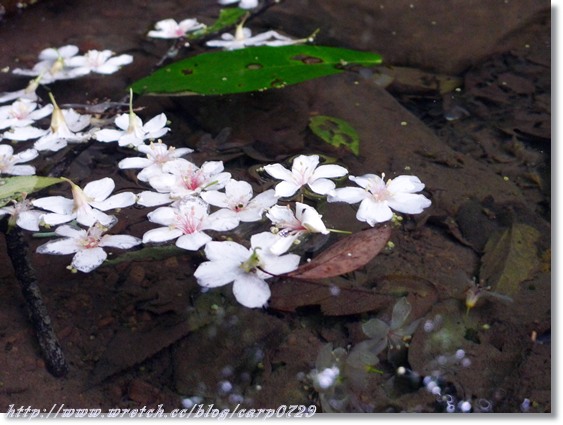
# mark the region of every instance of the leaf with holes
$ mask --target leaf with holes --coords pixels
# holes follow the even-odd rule
[[[320,116],[315,116],[310,119],[309,127],[313,133],[327,143],[337,148],[343,146],[350,150],[354,155],[358,156],[360,143],[359,136],[356,130],[347,121],[335,117],[319,115]]]
[[[305,279],[309,280],[320,279],[342,275],[358,269],[366,264],[372,259],[386,246],[391,234],[391,228],[389,224],[384,224],[377,227],[362,231],[346,237],[340,240],[309,262],[286,274],[285,276],[297,279]]]
[[[135,82],[131,87],[136,94],[165,95],[216,95],[258,91],[279,88],[317,78],[340,73],[351,65],[368,66],[381,64],[381,56],[373,53],[332,47],[307,45],[291,45],[275,47],[260,46],[228,51],[208,52],[173,63],[158,70],[152,74]]]

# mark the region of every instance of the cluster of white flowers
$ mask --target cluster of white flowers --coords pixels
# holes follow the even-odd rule
[[[19,74],[38,76],[25,89],[0,95],[0,102],[15,101],[10,105],[0,108],[0,129],[5,130],[0,136],[17,144],[36,139],[32,148],[15,153],[11,145],[0,145],[0,174],[17,175],[34,175],[34,166],[20,164],[32,160],[45,151],[57,151],[66,147],[68,143],[82,143],[86,141],[115,142],[133,153],[117,163],[120,169],[138,169],[137,179],[145,190],[113,194],[116,182],[107,177],[92,181],[81,187],[69,180],[72,197],[52,196],[36,199],[21,199],[0,209],[0,216],[9,216],[10,224],[32,231],[38,231],[43,227],[58,226],[54,233],[61,238],[47,242],[36,250],[41,254],[74,255],[70,268],[88,273],[103,263],[107,255],[102,248],[107,246],[128,249],[142,244],[175,242],[176,246],[189,251],[203,250],[207,259],[197,269],[194,275],[201,287],[210,288],[233,283],[234,297],[244,306],[254,308],[265,306],[271,295],[266,279],[297,269],[302,258],[290,250],[302,239],[313,233],[329,234],[330,230],[314,207],[305,203],[304,198],[312,193],[331,202],[360,203],[356,218],[372,226],[392,219],[393,210],[410,214],[421,213],[431,202],[419,192],[425,187],[416,176],[400,176],[387,181],[373,174],[348,178],[359,186],[337,188],[334,179],[343,179],[349,171],[341,165],[322,163],[319,155],[300,155],[292,159],[290,170],[280,163],[263,166],[264,173],[279,181],[274,188],[255,195],[250,183],[233,179],[221,161],[207,161],[199,165],[185,158],[193,149],[168,147],[161,139],[170,131],[164,112],[144,122],[133,110],[131,97],[129,112],[114,117],[115,128],[91,128],[90,115],[82,115],[71,109],[61,110],[50,93],[52,103],[41,107],[41,100],[35,93],[39,83],[48,83],[57,79],[72,78],[92,72],[112,73],[133,59],[125,55],[111,58],[111,51],[91,52],[79,57],[75,45],[41,51],[39,63],[30,70],[14,70]],[[127,235],[104,235],[119,220],[107,211],[129,207],[134,204],[154,209],[147,214],[148,221],[159,226],[149,230],[140,238]],[[263,221],[266,217],[271,223],[270,230],[251,235],[247,246],[228,240],[213,240],[217,232],[231,231],[243,223]],[[195,19],[179,22],[168,20],[157,23],[153,37],[165,37],[164,32],[178,36],[202,27]],[[42,128],[35,123],[51,115],[50,128]],[[239,6],[256,7],[256,2],[242,2]]]

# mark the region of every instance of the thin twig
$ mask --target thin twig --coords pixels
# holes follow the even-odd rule
[[[42,299],[41,292],[38,285],[36,276],[27,256],[28,246],[20,228],[16,227],[10,228],[6,225],[6,229],[2,229],[5,235],[8,254],[10,258],[22,291],[26,304],[29,316],[35,331],[47,369],[50,373],[56,377],[61,377],[67,374],[68,370],[68,365],[61,347],[52,327],[52,323],[45,305]]]

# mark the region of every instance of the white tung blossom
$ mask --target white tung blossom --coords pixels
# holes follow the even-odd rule
[[[276,185],[275,192],[277,197],[289,197],[293,195],[302,187],[307,186],[314,192],[322,195],[326,194],[335,188],[335,183],[328,179],[345,176],[349,172],[343,167],[335,164],[319,165],[319,155],[300,155],[293,160],[291,172],[280,164],[273,164],[265,166],[264,169],[270,176],[283,181]]]
[[[74,183],[68,181],[71,185],[73,198],[71,199],[60,196],[52,196],[33,200],[32,204],[37,207],[51,212],[44,215],[43,220],[48,225],[56,225],[69,222],[74,219],[79,223],[85,226],[92,226],[96,221],[105,226],[112,226],[117,220],[114,216],[106,215],[103,211],[131,206],[136,202],[136,196],[131,192],[122,192],[116,195],[110,196],[115,187],[115,183],[111,178],[107,177],[102,179],[90,182],[82,189]]]
[[[14,74],[29,76],[40,76],[42,84],[48,84],[57,80],[72,79],[88,74],[89,70],[67,66],[67,61],[77,55],[79,51],[78,47],[73,45],[67,45],[59,48],[47,48],[40,52],[39,57],[39,62],[30,69],[17,68],[13,70]]]
[[[228,212],[242,222],[252,222],[261,220],[263,216],[264,211],[276,203],[277,199],[275,196],[274,190],[270,189],[259,194],[253,198],[253,191],[252,186],[247,182],[230,179],[225,186],[225,193],[215,190],[200,192],[200,197],[210,204],[223,209]]]
[[[222,161],[207,161],[199,168],[193,163],[182,158],[178,158],[163,165],[164,174],[154,176],[149,179],[150,185],[160,193],[169,193],[172,199],[181,199],[188,196],[197,195],[205,190],[221,190],[231,178],[231,174],[224,171],[224,165]]]
[[[328,234],[329,232],[322,220],[322,216],[311,206],[296,201],[295,210],[295,215],[289,206],[281,206],[277,205],[269,209],[266,215],[272,222],[277,229],[276,233],[277,239],[270,249],[275,255],[280,255],[288,251],[295,242],[301,237],[310,233],[317,233]]]
[[[264,232],[251,236],[251,247],[247,248],[237,243],[230,241],[219,242],[213,241],[206,243],[205,252],[208,261],[201,263],[194,274],[200,286],[208,288],[220,287],[233,282],[233,294],[238,302],[248,308],[256,308],[263,307],[271,296],[271,292],[266,280],[273,276],[289,272],[296,269],[301,258],[293,253],[280,256],[272,254],[269,249],[276,238],[271,232]]]
[[[138,238],[128,235],[107,235],[103,234],[109,229],[95,222],[88,230],[78,229],[65,225],[58,227],[54,232],[61,238],[45,243],[37,248],[37,252],[41,254],[66,255],[74,254],[70,267],[72,269],[87,273],[100,266],[107,257],[104,247],[112,247],[122,249],[129,249],[142,243],[142,241]]]
[[[5,174],[22,176],[23,175],[35,175],[35,167],[28,165],[19,165],[22,163],[30,161],[34,159],[38,156],[38,152],[34,149],[28,149],[14,155],[14,152],[12,147],[8,145],[0,145],[0,175]]]
[[[95,50],[90,50],[85,55],[72,57],[64,61],[66,65],[73,68],[74,72],[87,74],[91,72],[102,74],[111,74],[116,72],[123,66],[133,62],[133,57],[127,54],[123,54],[118,56],[113,56],[116,54],[110,50],[105,50],[101,51]]]
[[[166,125],[167,121],[166,115],[162,113],[154,117],[144,124],[141,118],[133,112],[131,107],[129,114],[122,114],[116,117],[114,123],[120,130],[112,129],[103,129],[95,132],[95,137],[98,141],[105,142],[112,142],[117,141],[120,146],[125,146],[136,147],[144,143],[144,140],[150,140],[160,138],[170,130]]]
[[[386,184],[383,177],[372,174],[367,174],[359,177],[349,176],[350,180],[355,182],[359,187],[348,187],[336,189],[328,194],[327,202],[345,202],[351,204],[360,203],[356,216],[358,220],[366,222],[372,226],[376,224],[390,220],[393,216],[393,210],[408,214],[418,214],[431,205],[431,201],[421,194],[416,194],[426,186],[416,176],[402,175],[388,180]]]
[[[52,113],[53,107],[51,104],[45,106],[38,109],[38,104],[31,100],[23,98],[16,101],[10,105],[0,107],[0,130],[15,127],[24,127],[32,125],[36,121],[45,117]]]
[[[141,168],[142,170],[137,174],[137,178],[141,181],[148,182],[150,178],[159,175],[163,173],[162,167],[169,162],[193,152],[191,148],[179,148],[169,147],[160,140],[156,143],[150,143],[149,145],[141,144],[136,147],[137,151],[146,155],[146,157],[129,157],[122,160],[118,163],[119,168],[124,169],[136,169]]]
[[[150,230],[143,235],[143,243],[154,242],[163,242],[176,239],[176,246],[184,249],[193,251],[197,250],[213,239],[204,230],[224,231],[231,230],[238,225],[238,220],[231,216],[227,215],[221,210],[209,215],[207,203],[198,198],[193,197],[180,202],[173,207],[161,207],[148,214],[149,221],[166,226]]]
[[[200,23],[195,19],[184,19],[178,23],[173,19],[165,19],[157,22],[155,25],[155,29],[148,32],[147,37],[166,39],[172,39],[184,37],[189,32],[191,32],[205,28],[204,24]]]

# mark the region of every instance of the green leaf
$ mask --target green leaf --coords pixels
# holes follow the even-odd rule
[[[312,79],[339,73],[344,71],[348,65],[372,66],[381,63],[381,56],[373,53],[331,47],[307,45],[293,45],[274,47],[264,46],[252,47],[230,51],[219,51],[205,53],[173,63],[134,83],[131,88],[136,94],[169,95],[192,95],[196,94],[209,95],[228,94],[266,90],[273,88],[280,88]]]
[[[196,40],[204,37],[208,35],[220,32],[238,23],[240,19],[248,13],[246,10],[239,8],[230,8],[226,9],[221,9],[219,17],[213,24],[202,29],[193,32],[188,34],[187,39],[190,40]]]
[[[136,251],[129,251],[124,253],[113,259],[107,260],[103,263],[103,266],[113,266],[122,263],[128,263],[136,261],[149,261],[162,260],[185,252],[186,251],[173,245],[165,245],[161,246],[148,246]]]
[[[309,127],[314,134],[330,145],[337,147],[344,146],[357,156],[359,155],[359,146],[360,142],[358,133],[356,131],[347,121],[334,117],[318,115],[320,116],[315,116],[310,119]]]
[[[11,201],[19,198],[24,194],[28,194],[64,181],[64,179],[52,177],[28,176],[15,176],[17,177],[0,178],[0,207],[1,207],[7,204]]]

